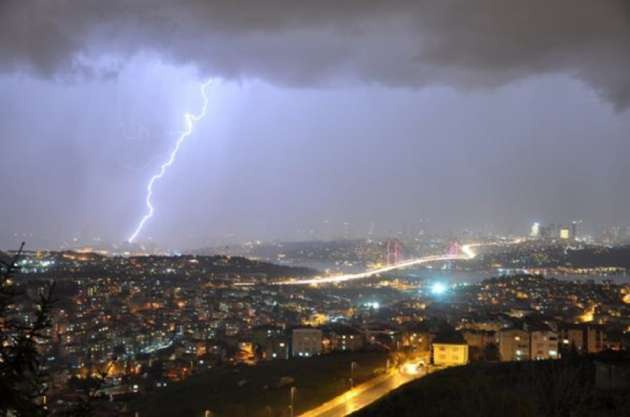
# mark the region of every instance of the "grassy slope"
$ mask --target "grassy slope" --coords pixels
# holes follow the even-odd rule
[[[219,417],[266,417],[270,415],[266,407],[271,407],[271,416],[286,415],[289,399],[289,386],[277,387],[280,377],[290,376],[296,380],[293,384],[297,389],[296,398],[296,415],[343,392],[347,388],[350,364],[353,360],[359,364],[355,372],[358,382],[374,375],[374,369],[384,367],[387,355],[380,352],[337,354],[308,359],[282,360],[263,363],[256,366],[226,367],[195,376],[140,399],[132,405],[131,410],[140,410],[141,417],[202,416],[205,409],[209,409]],[[244,380],[248,382],[241,387],[237,386],[238,382]]]
[[[496,417],[585,416],[630,416],[630,392],[606,393],[596,391],[593,386],[593,368],[591,362],[585,361],[566,363],[560,362],[481,364],[449,369],[431,375],[402,387],[374,404],[353,414],[352,417],[450,417]]]

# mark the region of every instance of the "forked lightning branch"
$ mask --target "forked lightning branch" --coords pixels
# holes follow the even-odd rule
[[[179,150],[188,137],[193,133],[195,124],[204,118],[207,114],[208,100],[207,90],[211,83],[211,80],[207,80],[200,86],[200,90],[203,101],[201,110],[198,114],[184,113],[184,120],[185,128],[178,138],[173,149],[170,154],[169,158],[161,165],[157,173],[151,177],[147,185],[145,202],[147,211],[145,215],[142,217],[133,233],[128,239],[128,243],[133,243],[142,231],[147,221],[153,217],[155,210],[152,200],[154,191],[154,187],[157,182],[164,177],[168,169],[175,163]]]

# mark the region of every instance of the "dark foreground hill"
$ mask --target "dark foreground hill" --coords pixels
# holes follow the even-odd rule
[[[287,417],[291,386],[297,388],[294,396],[296,416],[342,393],[347,389],[350,367],[353,362],[357,364],[354,374],[355,382],[359,383],[373,377],[376,371],[383,371],[389,354],[382,352],[357,352],[326,355],[313,358],[269,361],[253,366],[240,365],[233,367],[225,366],[189,378],[182,382],[169,384],[167,388],[142,396],[129,404],[130,416],[137,410],[142,417],[199,417],[204,415],[204,410],[211,410],[214,417]]]
[[[603,362],[599,359],[590,358],[568,361],[516,363],[477,364],[465,367],[454,368],[435,373],[406,385],[372,405],[353,414],[352,417],[539,417],[545,416],[564,417],[592,416],[597,417],[630,417],[630,375],[627,370],[630,362],[626,359]]]

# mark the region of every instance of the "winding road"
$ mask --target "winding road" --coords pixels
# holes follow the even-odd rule
[[[299,415],[299,417],[344,417],[370,404],[394,390],[402,385],[407,383],[424,375],[423,373],[412,375],[403,373],[398,370],[392,370],[386,374],[375,378],[348,391],[317,407]]]

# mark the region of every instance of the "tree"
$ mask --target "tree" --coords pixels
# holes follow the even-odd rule
[[[113,363],[104,370],[95,375],[90,376],[84,379],[73,378],[68,382],[78,395],[77,399],[66,409],[59,414],[64,417],[89,417],[93,416],[97,407],[98,393],[103,387],[107,375]]]
[[[47,414],[44,398],[47,388],[47,379],[45,362],[38,348],[48,337],[45,332],[51,327],[50,314],[53,304],[54,283],[48,283],[39,293],[36,300],[30,300],[14,281],[15,276],[19,271],[19,261],[23,252],[24,242],[12,258],[0,259],[0,416],[33,417],[43,416]],[[24,319],[24,315],[17,316],[14,312],[15,305],[33,307],[28,321]]]
[[[115,346],[114,345],[113,352],[114,357],[118,358],[123,357],[126,353],[126,348],[124,344],[119,344]]]
[[[489,361],[495,362],[500,360],[500,354],[498,346],[494,343],[489,343],[484,347],[483,352],[483,356],[484,360]]]

